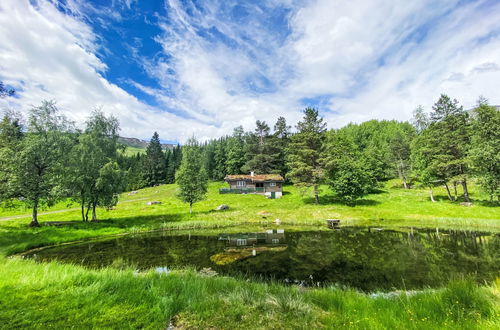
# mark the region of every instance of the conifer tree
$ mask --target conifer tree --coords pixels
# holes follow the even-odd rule
[[[165,155],[162,148],[158,133],[155,131],[147,147],[146,152],[145,164],[144,173],[146,181],[149,186],[154,186],[166,182],[166,162]]]
[[[237,126],[239,127],[234,128],[233,135],[227,139],[227,152],[226,169],[226,173],[231,174],[240,174],[242,166],[243,166],[245,161],[244,154],[244,131],[242,126]]]
[[[297,124],[297,133],[292,135],[288,149],[287,165],[290,169],[287,176],[294,184],[300,188],[306,188],[313,187],[315,202],[319,204],[319,186],[324,180],[324,169],[322,161],[322,151],[326,125],[316,109],[312,108],[305,108],[303,120]]]
[[[254,132],[247,134],[245,148],[245,155],[246,161],[242,168],[242,172],[249,172],[254,171],[258,173],[279,173],[279,169],[277,165],[276,150],[270,133],[270,129],[265,121],[256,120],[256,127]]]
[[[227,173],[227,168],[226,164],[227,158],[227,153],[226,138],[219,138],[216,143],[214,155],[214,169],[213,171],[215,180],[223,180]]]
[[[286,154],[290,138],[291,132],[291,126],[288,126],[284,117],[279,117],[274,127],[274,131],[271,143],[274,147],[275,153],[274,158],[275,156],[276,171],[284,177],[288,171],[288,168],[286,162]]]

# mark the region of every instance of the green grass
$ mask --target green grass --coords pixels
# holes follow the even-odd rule
[[[491,287],[480,287],[468,281],[457,281],[438,291],[425,291],[411,295],[400,292],[392,297],[374,297],[351,290],[342,290],[333,288],[302,290],[296,287],[285,287],[278,284],[251,283],[238,279],[219,277],[204,277],[188,270],[161,275],[150,272],[138,274],[130,270],[118,270],[110,268],[97,271],[76,266],[53,263],[39,264],[25,260],[8,260],[0,264],[0,323],[9,328],[142,328],[163,329],[171,322],[182,328],[241,328],[306,329],[322,327],[329,328],[384,329],[388,328],[415,329],[492,329],[500,327],[498,303],[499,299],[498,283]]]
[[[126,146],[126,147],[123,153],[126,156],[135,156],[138,152],[139,154],[143,154],[147,151],[146,150],[145,148],[141,148],[137,147]]]
[[[447,201],[443,190],[436,190],[438,202],[431,204],[426,190],[397,188],[397,181],[391,181],[379,192],[368,196],[352,207],[338,202],[324,190],[321,205],[314,205],[311,196],[302,196],[291,186],[286,186],[284,198],[272,201],[259,195],[218,195],[218,189],[223,184],[211,183],[207,200],[196,204],[193,215],[188,215],[188,206],[175,198],[175,185],[165,185],[141,190],[135,195],[123,194],[116,208],[110,211],[99,210],[98,216],[106,221],[56,227],[27,228],[29,217],[0,222],[0,328],[91,328],[164,328],[171,322],[182,328],[346,328],[379,329],[387,328],[424,329],[458,328],[485,329],[500,328],[500,281],[481,287],[468,280],[453,282],[440,290],[428,290],[412,295],[403,293],[390,297],[375,297],[352,290],[329,288],[304,290],[275,283],[257,283],[235,278],[201,276],[192,270],[177,270],[167,275],[156,274],[152,271],[138,274],[130,269],[114,269],[90,270],[79,266],[54,263],[38,264],[32,261],[4,256],[35,247],[103,236],[159,229],[216,228],[232,226],[236,230],[272,222],[279,218],[282,224],[306,226],[324,226],[325,218],[340,218],[344,224],[364,226],[368,225],[392,227],[405,226],[471,229],[500,232],[499,207],[486,203],[486,197],[471,187],[474,206],[468,207]],[[79,210],[72,210],[41,216],[40,221],[80,220]],[[0,209],[0,217],[26,213],[19,205],[16,209]],[[65,201],[45,211],[64,210],[69,203]],[[230,211],[214,212],[214,208],[223,203],[229,205]],[[161,205],[147,206],[146,201],[162,201]]]

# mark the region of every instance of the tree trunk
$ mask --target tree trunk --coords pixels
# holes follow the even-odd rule
[[[29,227],[38,227],[40,226],[38,220],[37,215],[38,217],[38,201],[35,201],[34,206],[33,204],[32,215],[32,220],[30,224],[29,223]]]
[[[470,202],[470,201],[467,185],[467,183],[465,177],[462,181],[463,191],[464,193],[464,197],[466,202]]]
[[[403,161],[401,158],[399,164],[398,169],[398,173],[400,177],[403,181],[404,189],[408,189],[406,177],[404,173],[404,166]]]
[[[87,209],[85,215],[85,221],[88,221],[88,215],[90,210],[91,204],[90,202],[87,206]]]
[[[431,201],[434,202],[435,202],[433,194],[433,190],[432,187],[429,187],[430,191],[429,189],[430,197]]]
[[[450,201],[453,201],[453,199],[451,195],[451,193],[448,185],[446,181],[444,184],[444,185],[446,189],[448,197]]]
[[[96,205],[97,203],[95,202],[93,203],[92,204],[92,220],[91,220],[92,222],[97,221],[96,210]]]
[[[191,215],[192,213],[192,207],[193,203],[190,203],[190,208],[189,211]]]
[[[318,204],[319,204],[319,195],[318,186],[316,185],[315,184],[314,189],[315,203]]]
[[[455,181],[453,182],[454,186],[454,200],[456,201],[458,200],[457,187],[457,181]]]
[[[81,211],[82,221],[85,222],[85,201],[82,197],[81,202]]]

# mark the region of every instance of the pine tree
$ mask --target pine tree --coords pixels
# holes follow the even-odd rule
[[[315,202],[319,204],[319,187],[324,179],[324,168],[322,162],[322,151],[326,125],[320,117],[317,110],[312,108],[305,108],[303,120],[297,124],[297,133],[292,135],[288,150],[287,164],[290,169],[287,176],[294,184],[300,188],[305,188],[312,187],[314,192]]]
[[[433,154],[437,170],[440,174],[447,192],[449,199],[453,201],[448,184],[452,180],[455,184],[458,182],[462,184],[465,201],[470,202],[467,185],[468,176],[470,171],[469,166],[468,149],[470,145],[470,131],[468,115],[459,104],[457,100],[452,100],[446,95],[442,94],[434,106],[430,116],[430,124],[428,128],[434,137]]]
[[[189,203],[191,214],[193,204],[204,199],[206,195],[208,184],[208,179],[203,164],[203,160],[199,153],[201,152],[199,144],[194,138],[190,138],[183,147],[183,152],[182,161],[176,175],[176,182],[179,186],[178,197],[184,202]]]

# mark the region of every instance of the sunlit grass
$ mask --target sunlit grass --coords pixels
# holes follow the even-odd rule
[[[341,328],[374,329],[396,328],[413,329],[499,328],[500,306],[498,285],[479,287],[472,281],[463,280],[451,283],[445,288],[413,294],[400,293],[392,297],[375,297],[355,291],[335,288],[305,289],[273,283],[260,283],[225,277],[203,277],[190,270],[179,270],[167,275],[160,275],[153,272],[137,273],[132,269],[113,269],[91,270],[78,266],[54,263],[38,264],[32,261],[0,257],[0,324],[9,328],[62,328],[68,326],[78,328],[166,328],[170,322],[177,326],[189,328]],[[0,256],[36,247],[98,237],[155,230],[188,229],[236,231],[274,223],[278,218],[283,225],[325,227],[325,218],[339,218],[346,225],[398,227],[402,226],[471,229],[500,232],[499,208],[486,202],[487,198],[472,185],[471,190],[475,205],[468,207],[447,200],[443,189],[435,189],[437,203],[430,203],[426,189],[401,190],[394,179],[377,193],[368,195],[354,206],[347,206],[335,200],[324,186],[320,205],[315,205],[311,196],[301,196],[293,186],[286,186],[283,199],[271,200],[259,195],[220,195],[217,190],[225,184],[211,183],[207,200],[195,204],[193,216],[188,214],[188,206],[175,199],[176,185],[165,185],[139,190],[137,194],[122,193],[119,204],[111,211],[99,210],[98,215],[102,222],[73,224],[59,227],[26,228],[30,217],[0,222]],[[80,221],[79,209],[39,216],[41,221]],[[0,210],[0,217],[30,213],[18,204],[17,208]],[[64,201],[45,211],[56,211],[79,206]],[[220,204],[229,204],[230,210],[221,212],[213,211]],[[160,205],[147,205],[147,201],[161,201]]]

